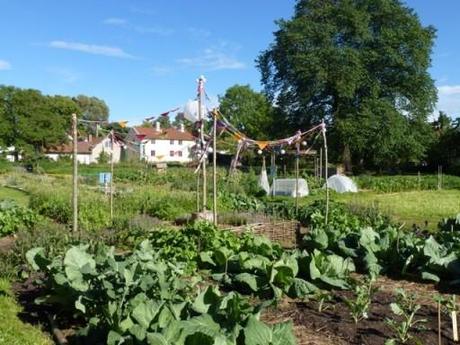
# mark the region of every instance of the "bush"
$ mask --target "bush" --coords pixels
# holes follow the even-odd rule
[[[20,206],[13,201],[8,200],[0,202],[0,237],[6,235],[14,233],[23,228],[29,229],[34,227],[38,220],[36,213],[29,209],[24,207]]]

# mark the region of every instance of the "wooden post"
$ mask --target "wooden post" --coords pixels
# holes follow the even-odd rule
[[[201,173],[201,169],[199,169],[197,173],[196,188],[196,211],[199,212],[200,212],[200,206],[201,208],[200,199],[200,187]]]
[[[323,166],[323,148],[320,148],[319,166],[319,174],[320,182],[321,182]]]
[[[442,345],[441,334],[441,304],[438,300],[438,345]]]
[[[454,294],[453,296],[454,310],[451,312],[452,326],[453,340],[458,343],[459,339],[458,335],[457,318],[457,310],[456,297]]]
[[[296,146],[295,168],[295,176],[296,180],[295,193],[295,207],[296,217],[298,213],[298,207],[299,207],[298,203],[299,193],[299,165],[300,147],[300,143],[297,143]]]
[[[114,161],[113,163],[114,157],[114,153],[113,155],[114,149],[114,133],[113,128],[110,133],[111,137],[111,146],[110,165],[111,172],[110,187],[110,219],[113,220],[113,188],[114,170]]]
[[[322,137],[323,135],[324,146],[325,166],[325,174],[324,174],[326,186],[326,206],[325,221],[326,225],[328,223],[329,205],[329,197],[330,199],[329,191],[329,187],[327,182],[328,176],[328,151],[327,146],[326,129],[324,121],[323,120]]]
[[[204,124],[202,110],[202,96],[204,85],[205,80],[204,76],[200,76],[198,80],[198,118],[200,122],[200,138],[202,151],[205,156],[202,162],[203,186],[202,185],[203,190],[202,203],[202,211],[206,211],[207,203],[207,183],[206,168],[206,164],[207,152],[204,152],[205,148],[204,133]]]
[[[217,225],[217,162],[216,164],[217,158],[217,142],[216,144],[217,136],[217,114],[215,110],[213,113],[213,169],[213,219],[214,225],[218,226]]]
[[[77,116],[74,112],[72,115],[72,126],[73,148],[73,190],[72,195],[73,217],[73,223],[72,230],[75,235],[78,231],[78,162],[77,157],[78,151],[77,147],[78,147],[77,119]]]

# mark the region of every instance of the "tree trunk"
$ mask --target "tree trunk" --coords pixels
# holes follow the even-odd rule
[[[352,167],[351,156],[350,148],[349,144],[345,143],[344,145],[342,157],[343,161],[344,172],[350,172],[352,171]]]

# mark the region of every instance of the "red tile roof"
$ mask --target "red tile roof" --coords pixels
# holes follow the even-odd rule
[[[92,138],[92,140],[90,141],[79,141],[77,144],[77,150],[78,154],[90,154],[93,148],[105,138]],[[44,151],[47,153],[70,154],[74,153],[73,152],[73,144],[71,143],[67,143],[61,145],[53,146]]]
[[[146,127],[133,127],[136,134],[144,135],[145,139],[172,140],[179,140],[194,141],[195,137],[191,133],[187,131],[182,132],[175,128],[167,128],[157,131],[156,128]]]

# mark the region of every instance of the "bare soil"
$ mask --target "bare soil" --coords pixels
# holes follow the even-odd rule
[[[380,278],[377,284],[380,290],[374,295],[368,318],[359,322],[356,327],[344,302],[344,297],[351,298],[353,293],[349,291],[333,291],[334,299],[332,303],[326,303],[321,313],[318,309],[318,303],[315,301],[285,300],[275,308],[269,309],[263,314],[263,319],[267,322],[272,323],[292,320],[299,345],[384,345],[385,341],[395,336],[391,328],[385,323],[385,319],[395,317],[390,308],[390,303],[394,302],[394,288],[399,287],[405,288],[407,291],[417,293],[418,301],[422,306],[415,318],[427,320],[420,329],[415,329],[410,332],[414,338],[406,344],[411,345],[438,345],[438,312],[436,304],[432,298],[437,292],[432,285],[401,281],[393,281],[387,278]],[[441,345],[459,344],[453,341],[450,315],[441,313]]]

